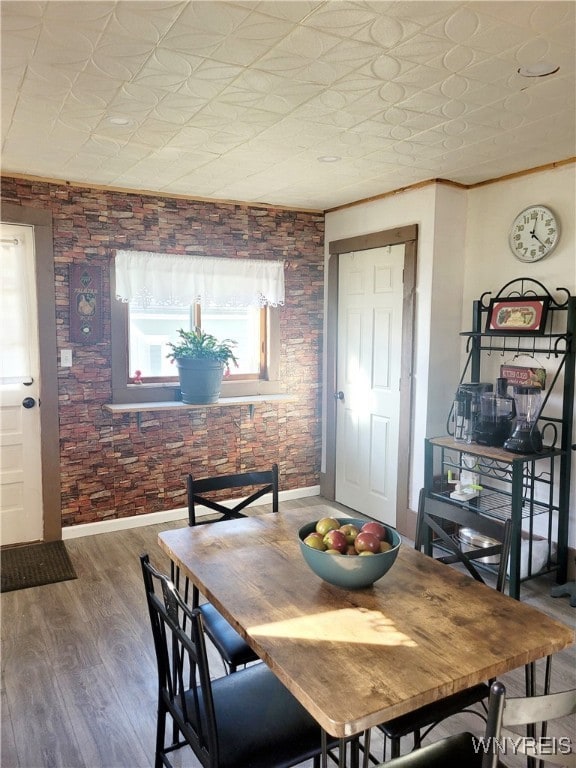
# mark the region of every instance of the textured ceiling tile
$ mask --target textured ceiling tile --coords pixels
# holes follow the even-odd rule
[[[193,120],[194,116],[202,109],[205,103],[203,100],[196,100],[186,97],[179,93],[168,93],[151,111],[151,117],[158,120],[168,122],[176,126],[185,125]]]
[[[414,23],[410,20],[406,19],[399,19],[388,16],[379,16],[375,18],[367,25],[353,35],[355,39],[361,42],[373,43],[384,49],[391,49],[406,40],[414,36],[421,29],[420,25]]]
[[[422,65],[445,55],[454,45],[450,40],[439,39],[432,36],[420,33],[407,41],[395,47],[392,52],[394,56]]]
[[[145,87],[160,88],[166,90],[174,91],[189,81],[196,69],[201,65],[197,57],[180,52],[161,49],[156,49],[152,55],[148,58],[145,64],[134,78],[134,82]]]
[[[110,104],[110,110],[118,114],[123,113],[128,115],[135,114],[146,114],[159,104],[166,95],[166,90],[150,88],[138,83],[125,83],[116,93]]]
[[[99,43],[86,67],[87,72],[94,75],[107,76],[128,81],[138,73],[150,55],[150,51],[147,43],[131,40],[127,38],[106,38],[104,42]]]
[[[173,23],[184,11],[187,3],[182,0],[178,2],[147,0],[143,2],[133,0],[127,3],[117,3],[107,31],[112,34],[127,35],[154,45],[162,38]]]
[[[394,81],[403,85],[417,87],[423,90],[430,88],[435,85],[444,81],[446,74],[443,70],[429,66],[418,65],[406,70],[398,75]]]
[[[361,7],[360,5],[343,0],[340,2],[323,5],[302,22],[305,25],[317,29],[329,31],[342,37],[348,37],[358,33],[374,21],[377,13],[367,7]]]
[[[516,75],[516,69],[512,66],[510,62],[498,57],[493,57],[471,65],[466,69],[464,74],[469,78],[486,83],[493,83],[501,80],[506,77],[510,77]]]
[[[275,18],[283,19],[297,23],[303,21],[317,9],[323,5],[323,0],[292,0],[264,0],[253,4],[258,12],[271,16]]]
[[[575,155],[575,2],[416,2],[375,0],[326,2],[131,0],[80,2],[1,2],[2,26],[3,168],[57,178],[56,168],[70,180],[173,190],[180,183],[190,195],[246,194],[248,199],[290,204],[299,196],[302,205],[336,204],[355,199],[369,189],[376,193],[431,177],[476,178],[475,160],[483,173],[499,163],[499,175]],[[545,58],[561,66],[558,76],[535,81],[519,77],[517,67]],[[340,155],[341,163],[317,167],[315,159],[321,154]],[[110,118],[127,118],[127,125],[112,125]]]
[[[303,104],[322,92],[321,88],[315,84],[303,83],[292,83],[288,80],[277,79],[284,82],[277,82],[269,92],[249,88],[246,84],[241,84],[237,81],[223,92],[219,98],[222,102],[234,104],[250,105],[258,109],[273,112],[279,115],[289,114]]]

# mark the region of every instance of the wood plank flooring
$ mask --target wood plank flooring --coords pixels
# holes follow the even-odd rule
[[[168,572],[170,564],[156,544],[157,532],[186,524],[184,520],[169,524],[151,526],[69,540],[66,545],[78,575],[77,580],[1,594],[2,675],[0,765],[4,768],[150,768],[153,764],[156,694],[156,668],[138,557],[141,552],[148,551],[153,562]],[[565,598],[549,598],[550,577],[543,577],[522,588],[523,599],[574,627],[576,612]],[[552,690],[576,687],[576,651],[574,647],[556,656],[553,666]],[[482,734],[483,724],[478,718],[462,715],[435,729],[429,741],[466,727]],[[523,671],[517,671],[504,677],[513,695],[523,693]],[[316,497],[283,503],[283,507],[327,504],[323,499]],[[187,768],[197,768],[198,764],[187,749],[174,764]],[[381,739],[373,733],[374,753],[381,757]],[[562,725],[563,735],[576,733],[573,721]],[[211,659],[214,675],[223,673],[219,658]],[[506,761],[511,766],[521,766],[525,763],[517,758]]]

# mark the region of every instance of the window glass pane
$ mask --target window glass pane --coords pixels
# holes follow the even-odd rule
[[[259,373],[260,310],[256,308],[212,308],[202,308],[202,326],[204,330],[213,335],[219,340],[231,339],[237,342],[237,346],[232,349],[238,361],[238,368],[231,366],[230,373],[235,375]]]
[[[133,377],[136,370],[140,371],[143,378],[156,377],[177,377],[177,370],[167,357],[170,350],[168,343],[178,341],[178,331],[181,327],[188,331],[194,327],[194,308],[149,306],[144,309],[129,306],[129,376]],[[239,342],[234,349],[239,362],[239,368],[231,367],[231,375],[259,374],[260,320],[260,310],[256,308],[218,308],[202,309],[202,328],[221,340],[228,338]]]

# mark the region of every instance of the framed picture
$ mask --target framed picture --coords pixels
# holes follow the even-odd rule
[[[509,297],[498,299],[491,299],[489,307],[485,332],[489,334],[511,335],[526,334],[544,334],[550,297]]]

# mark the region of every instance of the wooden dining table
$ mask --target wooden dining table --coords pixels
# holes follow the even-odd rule
[[[302,557],[298,535],[299,526],[321,517],[333,515],[333,509],[314,506],[166,531],[159,534],[159,546],[226,618],[328,734],[341,739],[365,732],[377,725],[446,696],[558,652],[574,643],[574,630],[529,605],[509,597],[415,550],[410,542],[403,542],[394,566],[371,587],[352,591],[327,584],[312,572]]]

